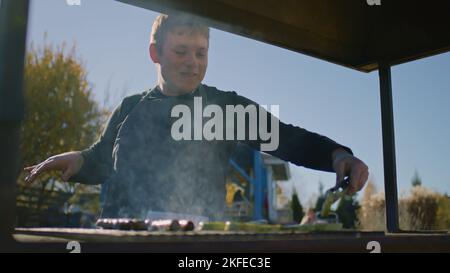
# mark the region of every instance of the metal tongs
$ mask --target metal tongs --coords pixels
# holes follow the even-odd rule
[[[346,190],[350,182],[350,178],[348,177],[338,183],[333,187],[327,190],[325,194],[325,199],[323,204],[322,207],[320,215],[321,218],[326,218],[328,217],[330,213],[331,207],[334,203],[342,197],[346,195]]]

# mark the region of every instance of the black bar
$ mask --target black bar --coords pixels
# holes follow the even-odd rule
[[[392,233],[399,232],[398,202],[396,170],[395,145],[394,127],[393,106],[392,96],[391,73],[390,64],[385,62],[379,62],[379,69],[380,91],[381,106],[382,124],[383,151],[384,169],[385,189],[386,211],[386,223],[387,231]]]
[[[16,181],[20,172],[19,159],[19,143],[20,127],[24,114],[23,81],[24,59],[26,43],[26,37],[29,0],[2,0],[0,3],[0,250],[5,250],[9,249],[13,241],[11,235],[14,227],[16,198],[15,191]]]

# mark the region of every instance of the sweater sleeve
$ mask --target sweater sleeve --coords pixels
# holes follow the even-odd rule
[[[143,96],[145,96],[146,92],[130,96],[125,98],[119,106],[111,114],[102,133],[96,142],[88,148],[80,152],[84,160],[82,167],[78,173],[69,178],[69,181],[85,184],[102,184],[110,176],[113,169],[113,156],[112,158],[114,144],[119,130],[126,117]]]
[[[120,122],[119,118],[121,110],[121,105],[119,105],[110,116],[103,131],[97,141],[88,148],[80,152],[84,160],[82,167],[78,173],[69,178],[69,181],[87,184],[102,184],[109,176],[112,170],[112,151],[117,132]]]
[[[234,105],[241,105],[245,107],[252,105],[256,106],[258,120],[255,132],[257,136],[256,140],[249,140],[247,137],[243,142],[254,149],[261,150],[261,144],[267,143],[272,141],[276,142],[275,132],[271,125],[277,122],[279,126],[278,135],[278,143],[274,144],[275,149],[263,151],[283,160],[288,161],[296,165],[318,170],[330,172],[334,172],[332,165],[332,152],[341,147],[352,155],[353,153],[351,149],[334,141],[327,137],[290,124],[283,123],[276,117],[255,102],[242,96],[238,95],[234,92],[230,92],[233,97]],[[272,135],[272,140],[261,139],[260,134],[260,119],[261,117],[267,121],[266,126],[266,131]],[[246,120],[246,132],[249,132],[248,127],[248,120]]]

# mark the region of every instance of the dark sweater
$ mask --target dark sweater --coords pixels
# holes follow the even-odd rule
[[[176,118],[171,117],[171,110],[174,105],[185,104],[193,111],[194,97],[202,96],[203,106],[213,104],[218,105],[225,111],[225,105],[258,105],[254,102],[233,92],[226,92],[202,84],[191,94],[172,97],[163,95],[157,87],[151,90],[125,98],[112,114],[103,133],[97,142],[82,152],[84,163],[80,172],[71,177],[69,181],[90,184],[99,184],[104,183],[107,188],[101,217],[145,217],[148,211],[165,211],[208,216],[212,219],[222,219],[225,206],[225,177],[229,159],[238,142],[244,143],[255,149],[260,150],[261,140],[185,140],[175,141],[171,135],[171,127]],[[340,147],[352,153],[350,149],[337,143],[326,137],[289,124],[279,122],[279,145],[277,149],[267,153],[297,165],[313,169],[332,172],[332,152]]]

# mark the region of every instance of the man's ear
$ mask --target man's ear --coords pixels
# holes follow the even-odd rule
[[[159,56],[158,51],[155,44],[150,44],[149,50],[150,56],[152,60],[154,63],[158,63],[160,62],[159,60]]]

